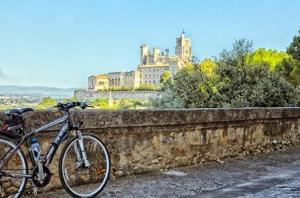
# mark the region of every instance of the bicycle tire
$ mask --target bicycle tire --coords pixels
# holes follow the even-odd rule
[[[69,142],[67,142],[62,151],[59,162],[59,176],[62,184],[64,188],[67,192],[69,194],[73,197],[79,198],[83,197],[85,198],[94,197],[100,193],[105,187],[109,179],[111,165],[109,153],[104,143],[96,136],[92,134],[88,133],[82,133],[82,138],[91,137],[98,140],[97,141],[101,144],[101,148],[104,150],[106,157],[107,155],[108,170],[105,175],[105,179],[104,180],[101,184],[101,188],[97,189],[98,190],[94,192],[87,195],[76,193],[70,188],[66,181],[66,179],[64,175],[64,160],[66,153],[70,147],[74,144],[75,141],[78,141],[79,138],[77,137],[72,138]]]
[[[25,163],[23,165],[25,166],[24,169],[26,171],[25,174],[28,174],[29,172],[28,167],[28,163],[24,154],[21,148],[20,148],[15,152],[18,153],[19,157],[21,157],[21,161]],[[17,192],[14,196],[16,198],[17,198],[21,197],[24,192],[26,188],[26,186],[28,179],[27,177],[24,177],[23,183],[20,187]],[[14,148],[18,147],[17,146],[14,140],[9,138],[5,136],[0,135],[0,142],[1,144],[1,140],[4,141],[8,142],[8,145],[12,146]],[[3,177],[0,177],[0,182],[2,178]],[[6,197],[7,197],[7,195],[3,195]],[[1,198],[1,193],[0,196]]]

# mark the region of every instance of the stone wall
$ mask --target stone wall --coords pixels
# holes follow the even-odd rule
[[[111,97],[114,99],[120,99],[124,98],[135,99],[148,100],[151,98],[156,98],[161,97],[162,92],[158,91],[111,91]],[[110,96],[110,92],[106,91],[102,92],[92,91],[80,90],[76,90],[74,94],[74,96],[80,100],[83,100],[95,98],[107,98]]]
[[[112,178],[150,171],[155,171],[201,163],[207,161],[216,160],[239,155],[244,155],[252,153],[267,152],[284,148],[298,143],[300,139],[300,108],[245,108],[241,109],[193,109],[171,110],[91,110],[72,112],[73,122],[84,121],[82,131],[94,133],[104,141],[110,151],[112,163]],[[53,111],[37,111],[26,115],[28,130],[35,128],[60,116],[61,113]],[[60,186],[57,170],[58,157],[63,146],[59,150],[50,168],[55,175],[52,178],[51,184],[47,189]],[[56,129],[51,129],[44,134],[39,136],[39,142],[42,142],[42,149],[45,151],[49,144],[48,143],[56,133]],[[4,115],[0,114],[0,118]]]

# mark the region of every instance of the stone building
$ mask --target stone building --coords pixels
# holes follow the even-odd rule
[[[137,88],[139,85],[140,80],[139,79],[140,75],[138,71],[131,71],[127,72],[114,72],[108,73],[109,86],[122,87],[130,87]]]
[[[88,89],[91,90],[96,90],[107,89],[109,87],[108,74],[100,74],[96,75],[93,75],[89,77],[88,82]]]
[[[176,56],[178,56],[181,61],[186,62],[190,62],[192,59],[192,55],[191,40],[189,38],[185,37],[185,34],[183,30],[181,37],[180,37],[176,39],[176,43],[175,52]]]
[[[192,58],[191,40],[185,36],[184,30],[176,40],[175,54],[170,56],[169,49],[162,51],[158,48],[154,47],[151,52],[149,46],[145,44],[140,47],[140,63],[135,71],[123,72],[113,72],[111,73],[92,76],[89,79],[89,90],[94,90],[103,89],[107,86],[92,86],[94,81],[98,82],[95,77],[103,75],[107,75],[107,80],[98,80],[107,85],[111,86],[124,87],[132,87],[136,88],[143,84],[153,84],[157,87],[161,86],[160,85],[160,80],[162,75],[165,71],[169,71],[172,77],[176,75],[177,71],[181,68],[187,63],[191,62]]]

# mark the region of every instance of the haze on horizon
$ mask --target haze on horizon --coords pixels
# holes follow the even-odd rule
[[[8,0],[0,0],[0,85],[42,86],[59,87],[87,87],[87,77],[95,73],[133,70],[139,62],[139,46],[144,43],[164,49],[168,48],[174,55],[175,40],[180,34],[183,28],[192,41],[193,55],[201,59],[218,55],[221,50],[230,48],[235,39],[244,38],[253,40],[255,48],[261,47],[285,50],[300,27],[300,4],[298,0],[254,0],[250,1],[234,0],[207,0],[199,1],[195,0],[183,1],[176,0],[168,1],[150,1],[126,0],[99,1],[95,0],[85,1],[74,1],[70,0],[62,1],[46,1],[30,0],[26,1]]]

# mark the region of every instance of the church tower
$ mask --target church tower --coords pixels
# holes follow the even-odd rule
[[[141,61],[140,61],[141,63],[139,64],[143,65],[147,65],[149,61],[149,46],[147,45],[142,45],[140,48],[140,55]]]
[[[176,39],[176,44],[175,51],[177,56],[184,62],[191,62],[192,56],[191,44],[191,40],[189,38],[185,37],[185,33],[183,30],[180,37]]]

